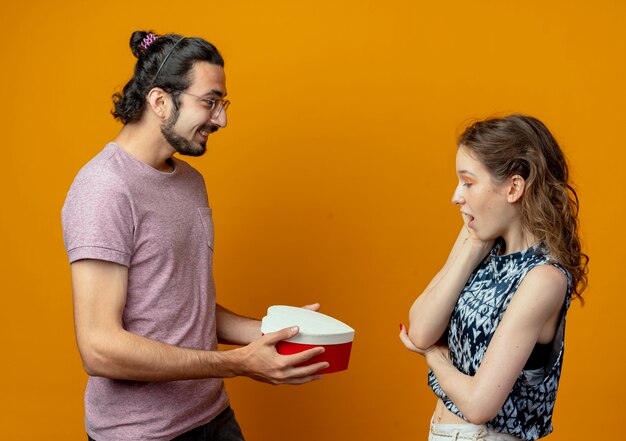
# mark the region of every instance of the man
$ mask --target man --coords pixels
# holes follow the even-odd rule
[[[79,172],[68,194],[62,213],[64,238],[71,265],[77,343],[89,379],[85,393],[86,427],[90,439],[101,441],[142,440],[244,440],[230,407],[222,378],[244,375],[268,383],[304,383],[320,378],[316,373],[329,365],[324,362],[295,367],[323,352],[323,348],[315,348],[299,354],[284,356],[277,354],[274,344],[297,334],[298,328],[290,328],[261,337],[259,321],[240,316],[216,304],[212,272],[213,226],[203,178],[195,169],[172,155],[203,155],[209,134],[227,126],[227,102],[223,59],[215,47],[202,39],[170,34],[161,36],[139,31],[132,34],[130,46],[137,59],[134,76],[119,94],[115,94],[113,115],[124,124],[118,136]],[[217,341],[243,346],[229,351],[217,351]]]

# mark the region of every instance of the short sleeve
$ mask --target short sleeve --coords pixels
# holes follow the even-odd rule
[[[104,260],[120,264],[125,266],[129,266],[134,246],[134,218],[131,202],[122,182],[119,178],[108,173],[95,173],[79,173],[69,191],[62,212],[63,236],[70,263],[84,259]]]

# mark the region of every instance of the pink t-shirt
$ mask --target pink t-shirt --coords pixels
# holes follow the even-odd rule
[[[96,259],[114,262],[128,267],[127,299],[122,318],[124,329],[135,334],[180,347],[209,350],[217,350],[215,315],[215,291],[212,273],[213,225],[203,177],[187,163],[174,158],[174,172],[163,173],[132,157],[113,143],[109,143],[102,151],[81,169],[69,190],[62,212],[64,239],[70,262],[85,259]],[[207,423],[229,405],[222,379],[211,379],[162,382],[123,381],[90,376],[85,393],[86,430],[96,441],[148,440],[169,440],[195,427]]]

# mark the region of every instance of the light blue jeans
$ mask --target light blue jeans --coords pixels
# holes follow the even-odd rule
[[[519,438],[511,435],[494,431],[483,425],[465,424],[436,424],[431,421],[429,436],[428,441],[463,441],[467,440],[476,441],[519,441]]]

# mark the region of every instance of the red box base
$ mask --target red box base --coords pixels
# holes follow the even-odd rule
[[[283,355],[289,355],[301,352],[313,348],[321,346],[325,348],[324,353],[314,357],[298,366],[304,366],[323,361],[329,362],[329,367],[318,372],[315,374],[326,374],[346,370],[348,367],[352,343],[350,342],[340,344],[326,345],[311,345],[281,341],[276,344],[277,352]]]

